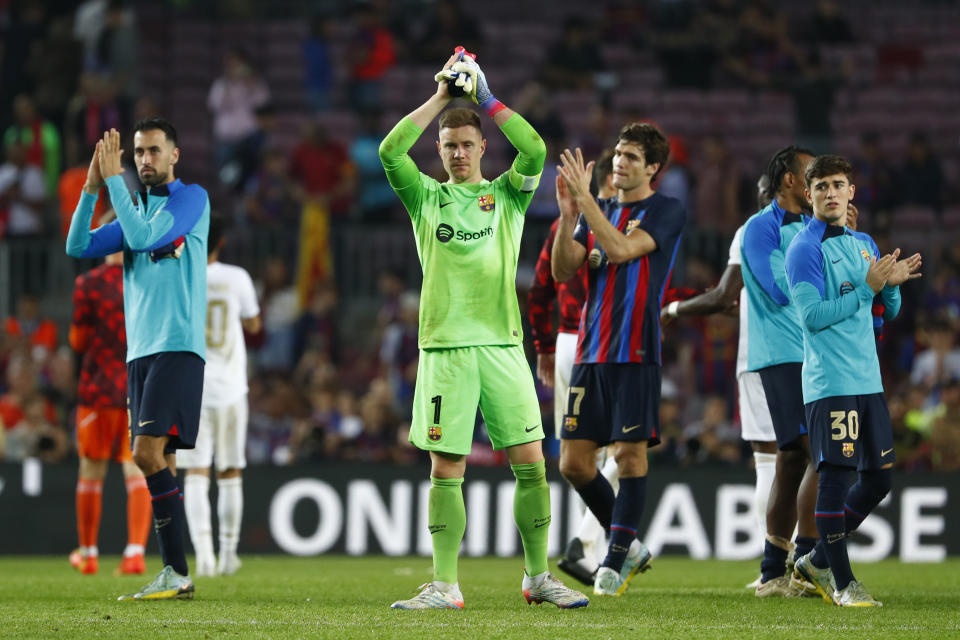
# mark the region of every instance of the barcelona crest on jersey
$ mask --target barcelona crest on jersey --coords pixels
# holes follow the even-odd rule
[[[436,442],[440,440],[442,436],[442,430],[439,425],[435,425],[428,428],[428,439],[433,442]]]
[[[865,260],[870,261],[871,257],[871,254],[865,249],[861,249],[861,254]]]
[[[853,457],[854,453],[854,443],[850,442],[843,442],[842,445],[842,454],[847,458]]]
[[[485,212],[492,212],[495,207],[494,194],[487,194],[478,197],[478,204],[480,209]]]
[[[641,221],[640,219],[632,219],[627,221],[626,230],[625,228],[625,233],[628,234],[635,229],[640,225]]]

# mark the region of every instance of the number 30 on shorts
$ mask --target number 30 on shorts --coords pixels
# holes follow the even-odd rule
[[[844,411],[833,411],[829,413],[832,420],[831,427],[831,434],[832,440],[838,441],[848,439],[857,440],[859,436],[859,416],[857,410],[852,410],[848,412]]]

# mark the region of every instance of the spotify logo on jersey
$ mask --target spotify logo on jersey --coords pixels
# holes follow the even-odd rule
[[[452,238],[454,234],[454,230],[449,224],[441,223],[438,227],[436,232],[436,236],[439,241],[443,243],[449,242]]]

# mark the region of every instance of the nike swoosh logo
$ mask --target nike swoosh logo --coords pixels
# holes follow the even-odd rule
[[[141,427],[142,427],[155,422],[155,420],[150,420],[148,421],[139,421],[138,426]]]
[[[841,260],[842,262],[842,258],[836,260],[832,260],[832,263],[835,264],[840,262]]]
[[[884,457],[889,454],[893,452],[894,449],[892,447],[891,449],[885,450],[881,452],[881,457]]]
[[[529,433],[537,429],[539,427],[535,426],[533,427],[527,428],[524,430],[528,433]]]
[[[439,208],[441,208],[441,209],[451,204],[453,204],[453,201],[449,201],[451,202],[441,203],[440,202]]]
[[[630,427],[623,426],[622,429],[622,433],[629,433],[633,431],[634,430],[641,428],[643,426],[638,424]]]
[[[548,521],[537,523],[534,524],[535,528],[541,528],[550,524],[550,520],[546,520]]]

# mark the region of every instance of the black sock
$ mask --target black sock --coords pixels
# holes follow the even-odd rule
[[[601,566],[612,568],[619,572],[623,565],[631,544],[637,537],[637,532],[644,508],[646,487],[646,476],[635,478],[621,478],[613,509],[612,520],[610,527],[610,542],[607,554]]]
[[[598,471],[595,477],[585,485],[575,488],[581,498],[605,530],[609,531],[613,513],[615,497],[613,489],[608,480]]]
[[[822,550],[827,559],[835,580],[837,590],[842,590],[854,579],[847,551],[844,503],[848,490],[847,477],[848,469],[830,464],[821,463],[815,518],[820,537],[817,554]]]
[[[818,538],[814,537],[799,536],[799,534],[795,540],[796,547],[795,548],[794,558],[798,559],[810,553],[818,542]]]
[[[786,571],[786,560],[789,552],[766,539],[763,557],[761,564],[761,582],[765,583],[775,578],[782,577]]]
[[[865,518],[882,500],[891,489],[892,473],[890,469],[881,469],[861,472],[857,482],[848,490],[844,506],[844,527],[846,535],[856,530]],[[815,567],[822,569],[829,566],[824,546],[822,541],[818,541],[814,552],[811,556],[811,561]]]
[[[170,566],[179,574],[185,576],[189,574],[185,552],[184,537],[186,526],[186,520],[182,492],[175,478],[169,468],[165,468],[145,478],[151,497],[155,529],[163,563]]]

